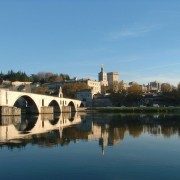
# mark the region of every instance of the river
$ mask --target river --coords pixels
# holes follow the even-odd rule
[[[27,116],[25,117],[1,117],[0,126],[0,179],[87,179],[142,179],[180,179],[180,115],[172,114],[97,114],[99,113],[92,114],[77,113],[73,114],[61,114],[60,117],[54,117],[51,115],[40,115],[36,117]]]

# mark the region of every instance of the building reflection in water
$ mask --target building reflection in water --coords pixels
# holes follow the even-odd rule
[[[127,135],[136,138],[145,133],[157,136],[169,137],[173,135],[180,135],[180,115],[164,115],[160,114],[152,115],[146,115],[138,114],[134,115],[120,114],[89,114],[73,113],[75,114],[67,113],[61,113],[60,116],[46,115],[40,115],[36,117],[32,116],[28,116],[20,117],[16,116],[14,117],[2,116],[0,122],[0,147],[16,148],[20,148],[25,146],[30,143],[38,145],[44,147],[51,147],[55,145],[59,145],[62,146],[67,145],[71,142],[75,142],[78,140],[94,140],[98,141],[103,153],[106,146],[112,146],[117,144],[121,142]]]

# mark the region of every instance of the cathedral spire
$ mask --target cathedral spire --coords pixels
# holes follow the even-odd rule
[[[103,64],[101,64],[101,72],[105,71],[104,70]]]

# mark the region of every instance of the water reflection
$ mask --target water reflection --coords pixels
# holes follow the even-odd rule
[[[28,144],[35,144],[44,147],[51,147],[55,145],[60,145],[62,146],[67,145],[71,142],[75,142],[78,140],[94,140],[98,141],[97,145],[98,144],[102,150],[103,154],[105,146],[112,146],[117,144],[124,140],[125,136],[131,136],[137,138],[143,134],[147,133],[156,136],[160,136],[169,137],[173,135],[177,135],[180,136],[180,115],[154,114],[155,115],[135,114],[131,115],[125,114],[83,114],[77,113],[73,114],[69,113],[63,113],[59,116],[47,115],[40,115],[36,117],[27,116],[23,117],[11,117],[5,116],[1,117],[0,124],[0,139],[1,147],[18,148],[24,147]]]

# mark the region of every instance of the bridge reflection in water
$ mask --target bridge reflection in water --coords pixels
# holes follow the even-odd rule
[[[104,148],[107,146],[112,146],[116,144],[121,142],[126,136],[130,136],[136,138],[146,133],[151,134],[155,136],[162,136],[169,137],[173,135],[180,135],[180,115],[141,115],[129,115],[123,114],[119,115],[105,114],[93,114],[67,113],[61,113],[60,116],[46,115],[18,117],[7,116],[1,117],[0,132],[0,140],[1,146],[7,146],[11,148],[20,148],[25,146],[29,143],[33,144],[37,144],[44,147],[50,147],[58,144],[62,146],[78,140],[94,140],[98,141],[99,145],[102,149],[102,153],[104,153]]]
[[[0,136],[0,142],[5,142],[12,141],[18,139],[24,139],[28,138],[33,135],[46,133],[47,132],[57,129],[60,131],[64,128],[68,126],[71,126],[76,124],[81,123],[81,116],[77,113],[63,113],[59,115],[61,116],[55,116],[55,118],[53,114],[44,114],[37,116],[3,116],[1,117]]]

